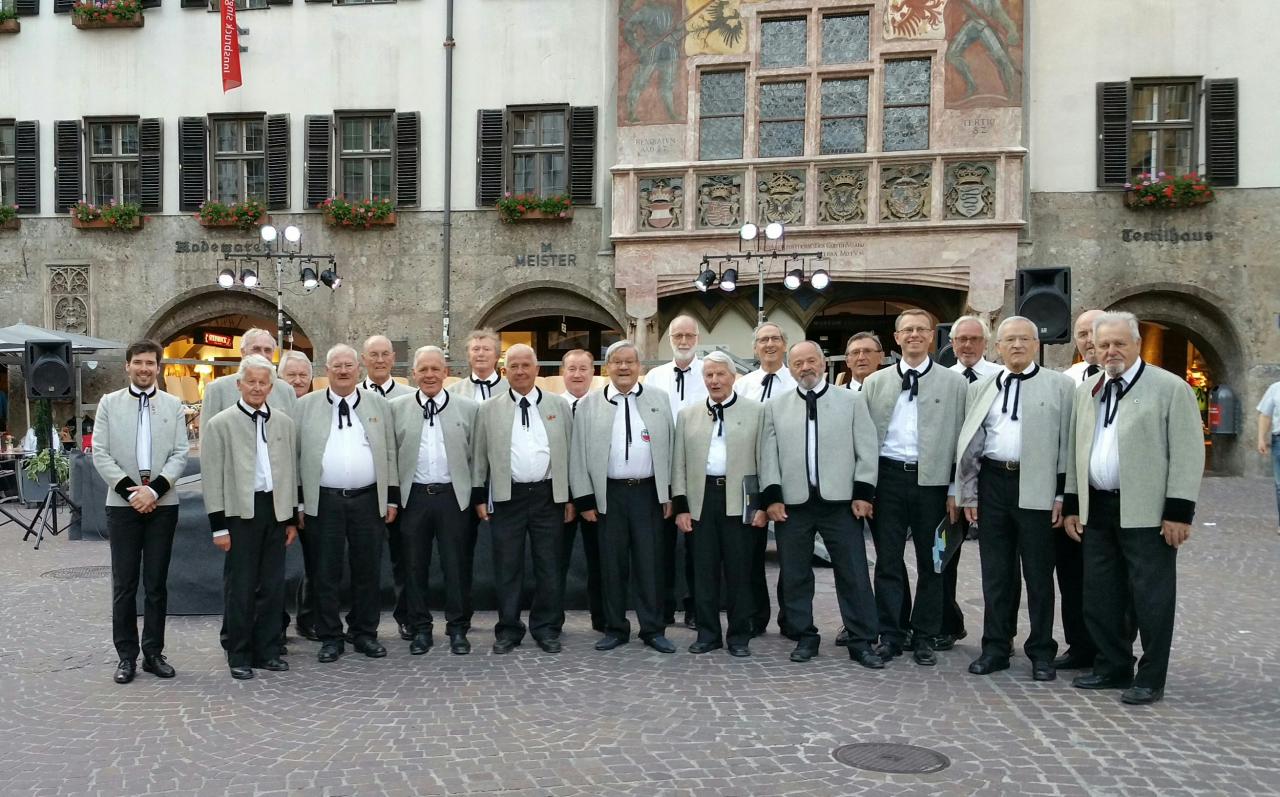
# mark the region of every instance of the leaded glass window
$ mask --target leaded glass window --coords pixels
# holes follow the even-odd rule
[[[805,105],[806,82],[802,81],[764,83],[760,85],[759,157],[782,157],[803,155],[804,149]]]
[[[765,20],[761,24],[760,67],[765,68],[800,66],[806,64],[807,30],[807,20],[803,18]]]
[[[931,82],[931,62],[928,58],[889,61],[884,64],[883,150],[888,151],[920,150],[929,149],[929,105]]]
[[[865,14],[831,15],[823,17],[821,27],[821,63],[826,64],[860,63],[869,59],[869,17]]]
[[[821,111],[820,154],[837,154],[860,153],[866,151],[866,129],[868,98],[868,80],[864,78],[825,79],[821,85]]]
[[[743,146],[745,96],[745,72],[739,70],[728,72],[704,72],[700,76],[699,111],[699,159],[704,160],[738,159],[742,157]]]

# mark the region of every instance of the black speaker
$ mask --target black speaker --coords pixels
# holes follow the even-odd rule
[[[70,341],[35,340],[25,342],[24,349],[23,372],[27,388],[27,397],[33,399],[63,399],[72,398],[74,384],[71,361],[72,353]]]
[[[935,349],[934,360],[945,367],[949,367],[958,361],[953,350],[950,338],[953,323],[939,323],[935,329]]]
[[[1015,307],[1017,314],[1030,319],[1038,327],[1040,344],[1069,343],[1072,339],[1070,268],[1040,268],[1017,270]]]

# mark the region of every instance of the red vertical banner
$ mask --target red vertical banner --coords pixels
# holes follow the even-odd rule
[[[222,83],[224,93],[242,85],[238,31],[235,0],[222,0],[221,13],[220,55]]]

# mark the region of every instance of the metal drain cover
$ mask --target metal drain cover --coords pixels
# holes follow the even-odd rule
[[[83,566],[53,570],[42,573],[40,577],[61,580],[85,579],[92,578],[103,578],[111,575],[111,566]]]
[[[894,743],[860,743],[840,746],[833,751],[833,757],[841,763],[852,767],[875,772],[895,774],[924,774],[938,772],[948,767],[951,762],[946,756],[936,751],[913,745]]]

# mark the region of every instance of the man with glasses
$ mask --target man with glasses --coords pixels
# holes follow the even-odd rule
[[[590,615],[593,630],[603,633],[606,629],[601,589],[600,572],[600,557],[597,524],[584,519],[572,511],[564,525],[561,541],[561,559],[560,564],[561,594],[565,593],[575,540],[580,535],[587,570],[586,587]],[[562,356],[560,372],[566,390],[559,395],[569,403],[571,415],[575,415],[580,403],[591,391],[595,374],[594,359],[590,351],[582,349],[572,349]],[[563,627],[564,616],[563,610],[557,625],[557,631]]]
[[[880,368],[883,360],[883,347],[879,338],[874,332],[864,331],[854,334],[848,341],[846,349],[846,363],[850,372],[850,378],[844,387],[861,392],[864,380]]]
[[[754,334],[753,350],[760,367],[738,379],[734,387],[738,394],[754,400],[764,402],[795,387],[795,381],[786,365],[785,357],[787,338],[781,327],[771,322],[765,322],[757,327]]]

